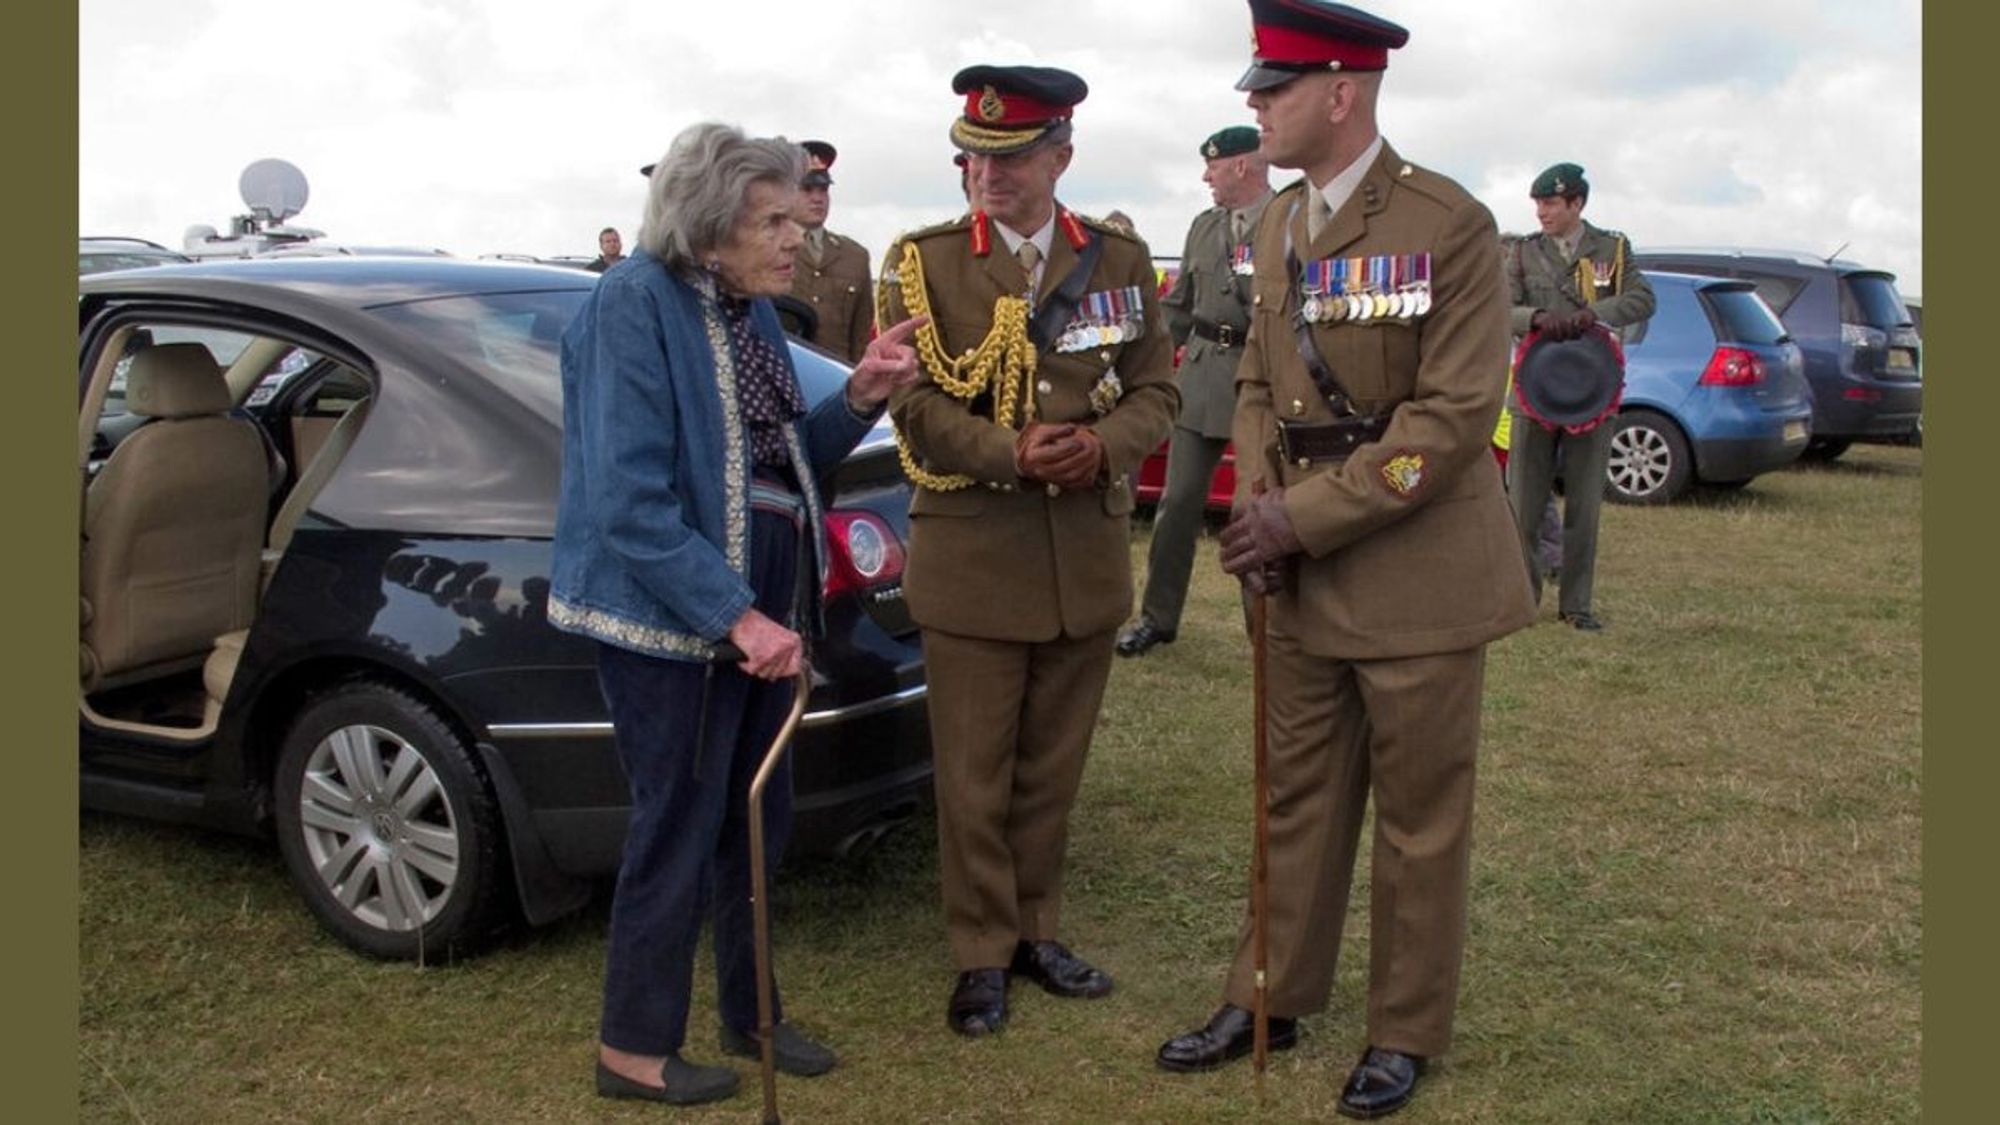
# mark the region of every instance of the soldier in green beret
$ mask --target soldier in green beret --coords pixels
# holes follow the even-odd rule
[[[1181,408],[1170,440],[1165,488],[1155,518],[1140,618],[1119,637],[1118,654],[1134,657],[1176,638],[1212,476],[1229,439],[1235,403],[1234,381],[1250,321],[1252,277],[1249,249],[1251,235],[1273,195],[1256,128],[1237,124],[1215,132],[1198,147],[1205,164],[1203,178],[1216,205],[1196,216],[1188,233],[1175,286],[1163,300],[1173,341],[1183,349],[1179,369]]]
[[[1631,245],[1622,233],[1597,228],[1580,218],[1591,190],[1580,165],[1564,161],[1541,172],[1530,188],[1541,230],[1515,243],[1504,260],[1516,337],[1533,331],[1560,340],[1576,338],[1599,324],[1621,332],[1649,318],[1657,302],[1648,282],[1631,261]],[[1511,402],[1511,448],[1507,469],[1509,490],[1535,595],[1539,601],[1543,574],[1535,559],[1536,535],[1552,490],[1558,455],[1563,459],[1564,507],[1559,619],[1582,631],[1597,631],[1603,627],[1593,611],[1595,549],[1613,425],[1598,424],[1585,429],[1549,426],[1520,412],[1518,400]]]

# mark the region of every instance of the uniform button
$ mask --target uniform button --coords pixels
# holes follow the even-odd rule
[[[1058,485],[1051,483],[1046,486],[1046,492],[1048,496],[1053,497],[1060,495],[1061,489]]]
[[[1299,457],[1296,463],[1298,468],[1302,470],[1309,469],[1311,465],[1310,459],[1306,457]]]
[[[1301,400],[1295,399],[1291,403],[1291,412],[1295,417],[1304,415],[1305,407]]]
[[[1040,393],[1045,394],[1053,393],[1053,384],[1047,380],[1042,380],[1037,383],[1037,388]]]
[[[1107,351],[1100,351],[1100,361],[1108,365],[1111,361],[1111,354]]]
[[[1261,306],[1261,294],[1253,294],[1253,306]]]

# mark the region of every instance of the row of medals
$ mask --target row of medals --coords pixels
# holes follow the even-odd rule
[[[1056,341],[1056,350],[1060,352],[1073,352],[1114,345],[1136,339],[1142,334],[1143,322],[1135,317],[1111,323],[1097,323],[1077,322],[1061,334]]]
[[[1302,305],[1302,312],[1307,320],[1317,323],[1326,323],[1348,320],[1363,322],[1385,319],[1411,319],[1428,313],[1432,302],[1429,285],[1421,284],[1404,288],[1393,293],[1365,292],[1346,294],[1307,294]]]

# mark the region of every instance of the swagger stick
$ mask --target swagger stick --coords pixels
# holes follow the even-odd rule
[[[775,1064],[773,1040],[772,979],[764,829],[761,798],[800,723],[811,688],[810,668],[802,664],[796,679],[796,689],[789,714],[773,740],[749,787],[748,808],[754,931],[754,963],[757,990],[758,1024],[764,1104],[764,1125],[781,1125],[776,1100]]]
[[[1263,1078],[1268,1058],[1268,983],[1267,978],[1269,809],[1267,771],[1267,691],[1266,672],[1268,601],[1266,593],[1253,592],[1250,605],[1250,623],[1253,660],[1253,757],[1255,829],[1252,880],[1253,1010],[1253,1066],[1259,1100],[1263,1095]],[[1252,495],[1263,494],[1264,484],[1260,478],[1252,484]]]

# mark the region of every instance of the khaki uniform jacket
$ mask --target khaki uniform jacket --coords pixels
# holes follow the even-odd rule
[[[1252,278],[1236,276],[1233,270],[1235,244],[1230,232],[1230,208],[1216,206],[1196,217],[1190,227],[1181,261],[1181,271],[1172,289],[1162,300],[1174,342],[1185,347],[1178,372],[1182,401],[1178,425],[1209,438],[1229,438],[1235,406],[1235,378],[1249,324]],[[1192,336],[1195,318],[1235,329],[1235,344],[1226,348],[1204,336]],[[1269,193],[1247,209],[1249,220],[1246,237],[1253,237],[1260,217],[1272,197]]]
[[[1534,312],[1545,309],[1553,313],[1570,313],[1588,305],[1605,326],[1622,330],[1650,318],[1657,302],[1649,283],[1632,260],[1632,248],[1623,233],[1599,229],[1585,222],[1577,247],[1577,260],[1588,259],[1593,263],[1592,276],[1605,281],[1586,292],[1578,288],[1576,263],[1566,259],[1553,237],[1539,232],[1516,241],[1506,255],[1505,266],[1514,336],[1527,335]]]
[[[1520,545],[1489,442],[1501,404],[1508,359],[1508,327],[1494,220],[1486,208],[1449,178],[1406,163],[1386,143],[1352,196],[1313,241],[1306,238],[1305,181],[1286,187],[1266,210],[1255,239],[1256,279],[1252,331],[1240,371],[1235,436],[1242,493],[1256,477],[1286,485],[1286,510],[1305,549],[1293,585],[1273,602],[1308,654],[1345,659],[1387,659],[1450,652],[1481,645],[1531,623],[1534,611]],[[1297,351],[1290,314],[1299,307],[1299,285],[1286,266],[1287,229],[1298,260],[1429,253],[1431,308],[1412,320],[1336,321],[1309,329],[1320,353],[1362,413],[1391,415],[1385,434],[1340,463],[1281,464],[1277,441],[1278,417],[1323,423],[1334,418]]]
[[[819,318],[812,342],[851,364],[859,361],[868,343],[874,323],[874,303],[867,251],[856,241],[827,230],[821,260],[815,265],[802,245],[796,257],[792,295],[812,306]]]
[[[1107,464],[1098,488],[1051,494],[1050,487],[1016,478],[1014,453],[1017,430],[995,424],[990,393],[965,402],[939,389],[929,371],[890,400],[893,423],[922,469],[969,475],[975,484],[959,490],[914,489],[911,507],[911,546],[904,581],[906,599],[919,625],[969,637],[1014,642],[1047,642],[1060,636],[1081,637],[1114,628],[1129,615],[1132,599],[1128,520],[1134,502],[1125,477],[1166,437],[1179,402],[1171,368],[1171,343],[1160,308],[1150,253],[1143,241],[1086,218],[1081,220],[1104,245],[1084,294],[1136,285],[1142,294],[1143,332],[1134,340],[1060,354],[1053,347],[1039,356],[1032,389],[1036,421],[1089,423],[1103,442]],[[884,325],[912,316],[897,273],[906,243],[916,247],[921,259],[933,325],[947,354],[962,356],[987,338],[997,298],[1025,293],[1028,279],[996,230],[987,255],[974,254],[974,217],[904,235],[884,258],[878,317]],[[1043,272],[1038,305],[1055,293],[1079,262],[1059,220]],[[1114,369],[1123,393],[1102,417],[1091,407],[1090,393]]]

